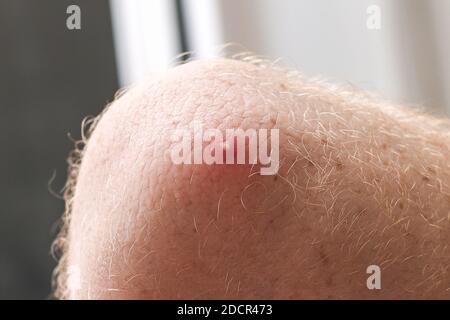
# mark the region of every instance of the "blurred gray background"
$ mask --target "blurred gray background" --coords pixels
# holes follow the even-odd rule
[[[222,31],[223,42],[236,41],[255,51],[273,58],[281,58],[288,64],[311,76],[321,75],[334,82],[350,83],[378,94],[387,99],[427,109],[432,112],[440,114],[450,113],[450,35],[450,1],[446,0],[304,0],[275,1],[271,0],[212,0],[217,1],[221,19],[226,26]],[[366,23],[371,15],[367,11],[372,5],[380,9],[380,29],[369,29]]]
[[[64,184],[66,171],[66,158],[73,145],[66,134],[71,133],[74,139],[80,139],[80,122],[84,116],[98,113],[111,98],[117,88],[114,52],[108,2],[103,0],[76,1],[82,8],[82,30],[70,31],[66,28],[66,7],[74,1],[56,0],[0,0],[0,141],[1,145],[0,172],[0,299],[46,299],[50,293],[50,276],[55,263],[50,254],[50,245],[56,233],[58,219],[63,211],[63,202],[50,194],[47,185],[55,171],[56,175],[51,187],[58,192]]]
[[[224,54],[223,43],[236,43],[231,51],[251,51],[273,59],[279,59],[309,76],[320,75],[334,82],[352,84],[394,101],[424,108],[438,114],[450,114],[450,0],[159,0],[0,0],[0,140],[2,147],[0,165],[0,299],[44,299],[50,295],[50,278],[55,262],[50,255],[50,246],[58,230],[58,221],[63,211],[63,202],[48,191],[48,184],[52,179],[51,188],[57,192],[63,187],[66,176],[66,158],[73,145],[67,134],[71,133],[74,139],[80,139],[80,123],[85,116],[98,114],[111,99],[117,89],[140,79],[149,73],[165,71],[182,58],[174,58],[182,52],[193,51],[196,57],[210,57]],[[67,30],[66,25],[66,9],[73,3],[81,8],[81,30]],[[380,10],[380,29],[367,28],[368,8],[375,5]]]

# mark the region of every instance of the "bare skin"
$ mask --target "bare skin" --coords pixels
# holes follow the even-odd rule
[[[59,297],[75,299],[309,299],[450,298],[450,179],[448,122],[421,115],[408,109],[379,102],[359,92],[338,89],[308,81],[284,70],[232,60],[217,59],[188,63],[136,86],[117,99],[102,116],[87,144],[68,205],[70,220],[63,248],[66,253],[61,265]],[[185,126],[195,120],[201,121],[211,128],[278,128],[280,132],[280,168],[276,176],[254,174],[259,166],[243,165],[174,165],[170,159],[171,135],[176,128]],[[382,273],[382,290],[368,290],[366,268],[370,265],[379,265]],[[64,270],[75,267],[79,271],[80,283],[68,282]]]

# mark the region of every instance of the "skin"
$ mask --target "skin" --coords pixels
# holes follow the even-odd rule
[[[378,101],[365,93],[306,80],[297,74],[268,65],[222,59],[190,62],[136,85],[118,98],[101,117],[82,152],[82,163],[76,163],[69,186],[65,232],[60,241],[64,254],[59,270],[59,297],[74,299],[266,299],[418,299],[429,298],[448,299],[450,295],[450,181],[448,121],[425,116],[402,107]],[[171,135],[175,129],[187,126],[194,121],[200,121],[209,128],[280,129],[280,168],[277,175],[257,175],[258,165],[174,165],[170,159]],[[379,265],[382,275],[382,290],[369,290],[366,285],[368,265]],[[79,277],[75,283],[67,271],[75,269]]]

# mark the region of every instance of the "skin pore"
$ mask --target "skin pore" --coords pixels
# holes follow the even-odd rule
[[[381,102],[365,93],[306,80],[297,73],[262,62],[257,63],[223,59],[192,61],[172,69],[166,73],[138,84],[116,99],[96,121],[83,149],[77,152],[71,165],[66,198],[65,228],[57,243],[64,253],[57,271],[57,298],[76,299],[367,299],[450,298],[450,200],[449,129],[448,120],[438,120],[403,107]],[[225,129],[279,129],[279,150],[280,168],[276,175],[259,175],[258,165],[234,164],[174,164],[170,159],[171,137],[175,129],[187,127],[194,121],[200,121],[209,128]],[[368,290],[366,268],[377,264],[381,268],[382,289]]]

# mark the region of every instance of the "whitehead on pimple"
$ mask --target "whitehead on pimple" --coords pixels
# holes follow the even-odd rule
[[[253,164],[270,165],[267,167],[262,167],[260,171],[260,175],[273,175],[277,173],[279,168],[279,129],[270,129],[270,153],[267,129],[251,129],[244,130],[240,128],[236,129],[226,129],[224,135],[220,129],[214,128],[203,129],[203,124],[198,121],[193,121],[192,128],[176,129],[172,136],[172,141],[174,145],[171,150],[171,159],[173,163],[177,165],[182,164],[224,164],[228,165],[235,164]]]

